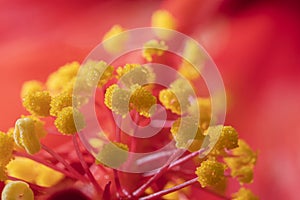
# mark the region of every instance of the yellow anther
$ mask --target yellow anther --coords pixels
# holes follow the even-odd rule
[[[123,67],[118,67],[117,71],[116,69],[117,74],[117,78],[126,86],[129,88],[134,85],[136,84],[140,85],[144,85],[150,83],[154,81],[155,77],[154,73],[152,72],[150,68],[136,64],[127,64]]]
[[[216,144],[214,148],[214,150],[215,150],[220,153],[223,153],[225,149],[230,150],[238,147],[238,134],[236,130],[233,127],[229,126],[224,126],[222,129],[220,136],[217,143]]]
[[[227,189],[228,189],[227,185],[228,186],[227,182],[228,184],[228,181],[226,177],[224,178],[217,184],[211,187],[213,191],[219,194],[221,194],[225,195]]]
[[[5,167],[0,165],[0,181],[4,181],[7,180],[7,176],[6,169]]]
[[[10,127],[6,133],[7,135],[13,138],[14,127],[11,127],[11,129]]]
[[[63,174],[52,169],[48,167],[34,161],[30,159],[21,157],[16,157],[15,159],[10,162],[7,166],[7,171],[10,176],[35,184],[40,185],[38,186],[49,187],[53,186],[56,184],[64,178]]]
[[[181,66],[180,64],[179,72],[186,78],[190,80],[194,80],[200,77],[200,73],[204,65],[205,57],[204,59],[204,54],[202,50],[195,40],[189,39],[191,40],[187,40],[183,53],[183,58]]]
[[[238,141],[238,148],[232,150],[232,154],[235,156],[236,156],[240,157],[239,161],[241,161],[238,163],[245,164],[250,164],[254,165],[256,164],[257,156],[257,152],[254,152],[250,147],[244,140],[240,139]]]
[[[104,35],[103,40],[106,40],[111,38],[123,32],[125,29],[123,28],[119,25],[115,25]]]
[[[117,76],[115,76],[119,79],[123,76],[128,73],[134,69],[141,66],[139,65],[141,64],[127,64],[123,67],[118,67],[116,71],[117,72]]]
[[[251,190],[247,189],[242,187],[241,189],[240,187],[240,190],[232,195],[232,199],[235,200],[259,200],[259,198],[253,194]]]
[[[43,117],[49,116],[51,97],[48,91],[37,91],[39,92],[30,93],[25,96],[23,100],[23,105],[31,114]]]
[[[181,109],[180,104],[175,94],[169,89],[164,89],[160,91],[159,95],[159,99],[162,104],[163,104],[166,109],[170,109],[173,113],[180,115],[181,113]]]
[[[113,94],[115,91],[119,89],[118,85],[114,84],[110,86],[106,89],[104,102],[107,107],[112,110],[112,106]]]
[[[64,108],[59,112],[58,113],[57,117],[54,123],[59,132],[66,135],[72,135],[80,131],[84,128],[85,124],[84,116],[83,115],[80,111],[75,108],[69,106]]]
[[[232,153],[233,157],[228,157],[224,158],[224,160],[229,167],[230,167],[232,171],[237,170],[244,166],[254,166],[256,163],[257,157],[257,153],[252,150],[246,143],[245,141],[241,140],[239,140],[238,143],[239,147],[235,149],[232,150]]]
[[[65,93],[72,94],[74,90],[74,86],[76,82],[77,78],[78,77],[71,79],[69,82],[64,85],[60,91],[61,92],[57,92],[53,93],[56,94],[56,95],[60,93]]]
[[[189,116],[185,116],[187,117],[178,118],[172,125],[171,130],[170,130],[176,142],[176,146],[179,148],[185,148],[189,150],[190,151],[196,151],[200,149],[202,145],[204,137],[202,129],[198,127],[198,121],[196,118]]]
[[[206,136],[204,140],[204,148],[208,149],[207,150],[206,153],[209,153],[214,156],[215,154],[219,155],[219,151],[215,151],[214,148],[220,137],[222,130],[223,126],[221,125],[217,125],[215,126],[211,126],[206,130],[204,131],[204,135]]]
[[[205,132],[205,135],[207,135],[207,144],[211,151],[210,154],[212,156],[222,155],[226,155],[226,151],[224,150],[230,150],[238,147],[238,135],[236,131],[233,127],[229,126],[226,126],[218,125],[216,126],[212,126],[208,128]]]
[[[98,87],[102,87],[105,84],[112,78],[114,70],[114,67],[112,66],[107,66],[103,73],[102,74],[100,79],[98,83]]]
[[[239,180],[240,184],[247,183],[251,183],[253,180],[253,170],[256,163],[257,157],[257,153],[252,150],[243,140],[239,140],[238,143],[239,147],[232,150],[232,153],[233,157],[226,157],[225,156],[224,161],[231,170],[231,175]]]
[[[180,74],[189,80],[194,80],[200,77],[200,73],[196,68],[195,70],[195,66],[192,65],[192,64],[185,60],[183,60],[182,63],[179,68],[178,71]]]
[[[132,87],[133,91],[130,97],[130,106],[142,115],[149,118],[154,111],[154,107],[153,107],[156,103],[157,101],[155,97],[155,96],[151,95],[153,94],[147,90],[143,87],[136,85]]]
[[[33,191],[30,188],[28,184],[22,181],[13,181],[6,184],[2,192],[1,199],[4,200],[34,200],[34,195]]]
[[[190,106],[190,102],[189,98],[193,96],[193,89],[190,85],[188,81],[185,80],[180,78],[176,80],[170,84],[170,89],[165,89],[160,91],[159,95],[159,99],[164,106],[168,109],[170,109],[173,113],[178,114],[182,114],[182,113],[187,111],[188,107]]]
[[[173,30],[177,28],[177,24],[176,20],[172,14],[166,10],[156,10],[152,15],[151,23],[152,27],[162,28],[165,29],[169,29]],[[160,38],[167,39],[170,37],[171,37],[171,33],[169,31],[167,32],[162,30],[162,31],[157,30],[156,33]]]
[[[27,116],[23,116],[22,114],[21,118],[29,118],[33,120],[34,122],[34,126],[35,132],[39,139],[40,139],[46,136],[47,132],[45,128],[45,122],[41,120],[37,117],[32,115]],[[15,131],[13,130],[12,130],[13,132]]]
[[[77,80],[76,87],[80,87],[81,85],[79,84],[83,84],[91,88],[96,87],[96,86],[101,87],[105,84],[112,78],[114,70],[114,67],[110,66],[108,66],[106,62],[102,61],[100,61],[88,60],[83,66],[80,72],[80,78],[81,79]]]
[[[237,170],[232,170],[231,176],[232,175],[233,177],[237,177],[237,178],[240,184],[248,183],[248,184],[253,182],[253,170],[254,166],[248,165],[249,166],[244,166],[240,168]]]
[[[63,92],[52,98],[50,105],[50,114],[53,116],[57,116],[58,112],[59,112],[64,108],[70,106],[72,106],[72,95],[70,93],[64,92]]]
[[[202,145],[204,137],[203,132],[201,128],[199,128],[198,120],[194,117],[190,116],[186,116],[186,117],[179,118],[173,123],[171,128],[171,132],[176,142],[176,146],[179,148],[185,148],[189,150],[190,151],[196,151],[200,149]]]
[[[213,186],[214,186],[224,179],[225,177],[224,178],[225,165],[215,160],[206,160],[201,163],[200,167],[197,168],[195,173],[198,177],[198,180],[202,187]]]
[[[171,13],[166,10],[158,10],[154,12],[152,16],[152,26],[155,27],[170,29],[175,29],[176,27],[176,21],[174,17],[173,17]]]
[[[68,63],[65,65],[61,67],[56,71],[49,75],[49,76],[46,83],[47,88],[53,93],[55,94],[60,92],[73,78],[75,78],[80,67],[80,64],[77,62],[71,62],[73,63]]]
[[[28,81],[23,84],[21,92],[21,97],[23,98],[28,94],[43,90],[43,83],[42,83],[38,81],[32,80],[34,81]]]
[[[115,142],[111,142],[104,145],[99,153],[96,158],[97,162],[104,164],[104,165],[112,168],[116,168],[120,166],[126,161],[128,157],[128,153],[129,149],[127,145],[125,144]]]
[[[153,61],[152,60],[152,57],[153,55],[162,56],[164,53],[168,48],[164,41],[151,40],[147,42],[143,45],[143,54],[142,54],[145,59],[149,62]]]
[[[13,127],[9,128],[9,129],[6,134],[14,140],[14,129],[16,128]],[[13,147],[14,145],[13,149],[17,151],[21,151],[24,149],[19,146],[14,142],[12,143],[14,143]]]
[[[124,49],[124,45],[125,45],[128,39],[128,34],[126,33],[122,33],[126,30],[124,28],[119,25],[114,25],[104,36],[102,42],[103,40],[103,46],[106,51],[113,54],[118,53]]]
[[[1,154],[0,161],[0,166],[4,167],[9,163],[12,158],[12,154],[14,146],[14,141],[12,137],[7,134],[4,133],[0,131],[0,156]]]
[[[187,98],[193,94],[193,89],[188,80],[182,78],[178,78],[180,79],[177,79],[173,82],[170,85],[170,89],[176,93],[179,97],[177,98],[182,98],[186,99]]]
[[[204,129],[204,130],[208,128],[210,123],[212,113],[211,112],[211,105],[210,98],[197,98],[197,100],[191,103],[190,107],[188,109],[188,113],[190,113],[192,115],[196,115],[195,111],[196,112],[200,112],[200,118],[199,122],[202,129]]]
[[[20,147],[24,148],[29,154],[34,154],[38,152],[41,148],[39,138],[35,130],[36,130],[34,120],[28,117],[26,117],[24,118],[18,119],[15,124],[14,135],[14,140],[16,144]]]
[[[108,88],[107,89],[105,94],[105,98],[104,102],[107,107],[117,114],[124,116],[130,111],[130,107],[129,103],[130,99],[130,91],[117,87],[119,86],[115,84],[113,85],[112,85]]]

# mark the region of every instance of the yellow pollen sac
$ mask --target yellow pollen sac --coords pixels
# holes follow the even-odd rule
[[[107,107],[112,110],[112,105],[113,93],[117,90],[119,89],[118,85],[114,84],[110,86],[106,89],[104,102]]]
[[[41,120],[38,117],[31,115],[27,116],[21,116],[21,118],[29,118],[33,120],[34,122],[34,126],[35,132],[39,139],[40,139],[46,136],[47,132],[45,128],[45,122]],[[14,131],[13,129],[12,132]],[[13,137],[13,132],[12,135]]]
[[[180,94],[179,97],[180,99],[180,95],[185,96],[182,98],[187,98],[191,95],[193,94],[193,87],[191,86],[189,81],[183,78],[179,78],[177,79],[170,84],[170,89],[176,93]]]
[[[22,181],[13,181],[6,184],[2,192],[1,199],[4,200],[34,200],[34,195],[33,191],[30,188],[28,184]]]
[[[117,73],[117,77],[120,81],[122,83],[128,88],[129,88],[136,84],[140,85],[144,85],[150,83],[154,81],[155,77],[154,73],[153,73],[149,67],[138,65],[140,64],[127,64],[123,67],[118,67],[116,71]]]
[[[6,181],[7,180],[7,176],[6,169],[5,167],[0,165],[0,181]]]
[[[117,78],[120,79],[120,78],[134,69],[141,66],[139,65],[141,64],[127,64],[123,67],[118,67],[116,71],[117,73]]]
[[[225,178],[224,173],[225,169],[225,165],[215,160],[206,160],[201,163],[200,167],[197,168],[195,173],[198,177],[198,180],[202,187],[213,186],[217,185],[217,184]]]
[[[130,102],[130,91],[120,88],[115,83],[108,88],[107,89],[105,94],[105,98],[104,102],[107,107],[117,114],[124,116],[130,111],[129,100]]]
[[[52,94],[54,95],[54,96],[59,94],[60,93],[65,93],[72,94],[74,90],[74,86],[76,82],[77,78],[78,77],[76,77],[72,79],[62,87],[62,89]]]
[[[72,63],[67,63],[67,64],[61,67],[56,71],[49,75],[47,80],[46,83],[47,88],[50,90],[51,94],[56,94],[63,90],[63,89],[68,83],[72,81],[73,78],[75,78],[80,67],[80,64],[77,62],[70,62]]]
[[[245,183],[247,183],[248,184],[253,182],[253,166],[244,166],[242,167],[237,170],[232,170],[231,176],[232,175],[233,177],[237,177],[238,180],[241,185]]]
[[[55,116],[57,116],[58,112],[59,112],[64,108],[70,106],[72,106],[72,95],[68,93],[64,92],[63,92],[52,98],[50,105],[50,115]]]
[[[143,45],[143,54],[142,54],[145,59],[149,62],[151,62],[153,60],[152,57],[153,55],[162,56],[164,53],[168,48],[164,41],[151,40],[147,42]]]
[[[26,117],[27,118],[22,118],[17,120],[15,124],[14,135],[14,140],[16,144],[20,147],[24,148],[29,154],[34,154],[38,152],[41,148],[40,142],[38,137],[35,131],[35,127],[34,120],[30,118]]]
[[[189,116],[184,116],[186,117],[178,118],[172,125],[171,130],[170,130],[176,142],[176,146],[179,148],[185,148],[189,150],[190,151],[196,151],[200,149],[204,138],[203,131],[199,128],[198,124],[198,120],[196,118]]]
[[[250,164],[254,165],[256,164],[257,156],[257,152],[254,152],[250,147],[244,140],[240,139],[238,141],[238,148],[232,150],[232,154],[236,157],[239,157],[239,164]]]
[[[28,81],[23,84],[21,91],[21,97],[23,98],[28,94],[43,90],[43,83],[42,83],[38,81],[32,80],[34,81]]]
[[[48,187],[54,186],[56,184],[64,178],[63,174],[52,169],[48,167],[34,161],[30,159],[21,157],[15,157],[15,159],[10,162],[7,166],[7,173],[11,176],[25,181],[28,182],[39,185],[39,186]]]
[[[170,84],[170,88],[168,89],[161,90],[159,94],[159,99],[164,106],[168,109],[169,109],[174,113],[179,115],[187,111],[190,104],[189,98],[193,96],[193,89],[190,85],[190,84],[187,80],[179,78]]]
[[[200,77],[200,73],[204,66],[205,57],[203,52],[199,44],[195,41],[191,39],[190,39],[186,41],[185,47],[183,53],[183,59],[178,71],[186,78],[190,80],[194,80]]]
[[[166,10],[156,10],[152,15],[151,23],[152,27],[156,27],[158,28],[175,30],[177,28],[177,24],[176,20],[172,14]],[[162,31],[157,30],[156,32],[157,36],[158,36],[163,39],[167,39],[171,37],[172,36],[171,32],[168,31],[168,32],[162,30]]]
[[[150,117],[152,113],[153,115],[154,109],[154,107],[153,107],[156,103],[157,101],[155,97],[156,96],[153,96],[151,92],[140,86],[135,85],[132,93],[130,97],[130,103],[131,107],[137,111],[141,115],[145,116],[146,117]]]
[[[178,70],[179,73],[189,80],[195,80],[200,77],[200,73],[192,64],[185,60],[183,60],[181,65],[180,66]]]
[[[194,112],[200,112],[200,118],[199,122],[202,129],[206,130],[209,126],[211,119],[211,114],[212,116],[211,109],[211,103],[210,98],[202,98],[198,97],[197,100],[191,103],[190,107],[188,107],[188,113],[192,115],[193,115],[197,114]]]
[[[80,111],[75,108],[69,106],[64,108],[59,112],[58,113],[57,117],[54,123],[59,132],[66,135],[72,135],[78,132],[84,128],[85,124],[84,117]],[[75,124],[76,122],[76,126]]]
[[[235,200],[259,200],[259,198],[253,194],[251,190],[247,189],[242,187],[241,189],[240,187],[240,190],[232,195],[232,199]]]
[[[116,168],[120,166],[126,161],[128,157],[128,153],[129,149],[127,145],[122,143],[112,142],[111,142],[104,145],[99,153],[96,157],[96,161],[105,165],[106,166],[113,168]]]
[[[166,109],[170,109],[173,113],[180,115],[181,113],[181,109],[180,104],[175,94],[169,89],[164,89],[160,91],[159,95],[159,99],[162,104],[163,104]]]
[[[6,134],[14,140],[14,131],[15,127],[10,127],[12,128],[9,128]],[[14,145],[13,149],[17,151],[21,151],[24,149],[19,146],[14,142],[12,143],[14,143],[13,147]]]
[[[152,25],[153,27],[157,27],[169,29],[175,29],[176,27],[176,22],[174,18],[171,13],[166,10],[158,10],[154,12],[152,16]]]
[[[0,131],[0,153],[1,157],[0,158],[0,166],[4,167],[9,163],[12,158],[12,154],[14,146],[14,142],[12,137],[11,137],[7,134],[4,133]]]
[[[119,25],[114,25],[104,36],[102,40],[104,49],[108,52],[112,54],[118,53],[122,51],[128,39],[128,34],[126,33],[122,33],[126,30],[124,28]]]
[[[237,177],[238,181],[242,184],[247,183],[251,183],[253,180],[253,173],[254,167],[256,163],[257,157],[257,153],[252,150],[243,140],[239,140],[238,143],[239,147],[232,150],[231,152],[233,156],[231,157],[224,157],[224,161],[230,169],[231,170],[231,174],[233,177]]]
[[[233,127],[229,126],[224,126],[222,129],[220,136],[217,143],[215,144],[214,151],[217,151],[214,153],[223,154],[225,149],[230,150],[238,147],[238,134],[236,130]]]
[[[107,65],[107,63],[103,61],[100,61],[88,60],[83,66],[80,72],[81,75],[79,82],[80,83],[76,83],[76,87],[80,87],[81,82],[80,81],[85,81],[81,84],[85,84],[89,87],[91,87],[91,88],[96,86],[101,87],[105,84],[112,78],[114,70],[114,67]]]
[[[36,92],[27,94],[24,98],[23,101],[23,106],[32,114],[37,116],[46,117],[50,115],[50,109],[51,97],[48,91],[38,91]]]
[[[106,68],[101,76],[101,77],[98,83],[98,87],[102,87],[105,84],[113,77],[114,67],[112,66],[107,66],[107,68]]]

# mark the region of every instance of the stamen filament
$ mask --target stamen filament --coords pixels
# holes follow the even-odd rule
[[[157,198],[173,192],[181,189],[188,186],[193,184],[197,182],[198,181],[198,177],[197,177],[193,179],[192,179],[181,184],[168,189],[163,190],[152,194],[144,197],[139,198],[139,200],[148,200],[157,199]]]
[[[86,174],[94,186],[97,192],[101,192],[102,194],[103,190],[100,186],[95,179],[95,178],[92,174],[87,164],[84,159],[81,151],[80,150],[78,142],[76,137],[76,133],[74,136],[73,134],[73,143],[78,157],[82,166],[85,171]]]
[[[174,167],[188,160],[189,159],[193,158],[193,157],[198,155],[199,154],[200,154],[206,150],[203,148],[199,150],[189,154],[177,160],[170,164],[169,169]]]
[[[143,194],[146,189],[155,181],[160,177],[168,170],[170,165],[174,158],[176,158],[179,153],[182,153],[182,149],[177,149],[177,151],[171,156],[167,162],[158,172],[158,173],[153,176],[145,183],[135,191],[133,192],[133,196],[137,197]]]
[[[205,151],[205,149],[201,149],[197,151],[189,154],[175,161],[170,164],[168,169],[170,169],[181,164],[182,163],[190,159],[199,154],[200,154]],[[146,161],[143,162],[150,162],[151,160],[151,156],[149,159],[148,157]],[[167,151],[165,155],[161,155],[160,157],[162,157],[169,155],[168,153],[167,155]],[[145,175],[145,176],[149,176],[153,175],[153,172],[150,174]],[[153,157],[152,161],[158,158],[160,158],[158,157]],[[169,152],[171,152],[170,150]]]
[[[122,188],[119,177],[118,172],[116,169],[113,169],[114,177],[114,179],[117,191],[117,196],[120,197],[124,196],[125,195],[126,197],[130,197],[129,196],[128,192],[124,189]]]
[[[41,146],[43,150],[44,150],[48,153],[53,157],[63,164],[69,171],[77,176],[78,177],[82,177],[79,179],[85,180],[87,179],[78,172],[69,164],[57,153],[50,148],[46,146],[43,143]]]
[[[124,195],[124,189],[123,191],[122,187],[120,183],[120,180],[118,175],[118,171],[115,169],[113,169],[114,179],[115,184],[116,186],[117,192],[117,196]],[[122,119],[119,115],[117,119],[119,123],[117,124],[116,125],[116,130],[115,134],[116,138],[116,142],[120,142],[121,140],[121,132],[120,127],[122,126],[121,122],[122,124]]]

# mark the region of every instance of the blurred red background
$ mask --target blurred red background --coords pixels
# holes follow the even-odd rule
[[[259,149],[259,158],[256,169],[255,182],[250,188],[263,199],[299,199],[298,188],[298,182],[300,178],[300,153],[298,149],[300,138],[299,114],[300,110],[300,9],[298,1],[250,1],[245,0],[205,1],[193,0],[184,2],[180,0],[168,1],[85,1],[20,1],[0,0],[0,90],[2,94],[0,106],[0,130],[5,131],[12,126],[17,118],[25,112],[22,107],[19,92],[24,81],[34,79],[45,81],[48,74],[64,64],[73,60],[82,61],[86,56],[101,40],[104,33],[114,24],[120,24],[124,27],[131,28],[149,26],[152,13],[157,9],[163,8],[170,10],[179,21],[180,25],[180,31],[191,35],[200,41],[214,59],[224,79],[225,86],[228,92],[228,110],[226,123],[235,126],[242,138],[246,139],[254,149]]]

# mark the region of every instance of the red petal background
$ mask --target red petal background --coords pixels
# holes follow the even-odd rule
[[[25,112],[22,108],[19,94],[22,83],[27,80],[35,79],[44,81],[50,72],[67,62],[75,60],[82,61],[89,52],[100,42],[103,35],[113,24],[120,24],[127,28],[149,26],[152,12],[157,9],[162,8],[168,9],[178,18],[180,25],[180,30],[198,38],[212,56],[222,73],[229,97],[229,106],[226,123],[235,126],[239,132],[255,149],[259,149],[260,155],[256,169],[255,182],[252,187],[255,193],[261,196],[261,199],[299,199],[298,188],[298,183],[300,179],[300,154],[298,149],[300,138],[299,114],[300,110],[300,22],[300,9],[297,1],[245,1],[236,0],[223,2],[220,8],[211,1],[172,1],[70,1],[24,1],[18,0],[14,1],[2,0],[0,4],[0,89],[1,93],[0,116],[0,130],[5,131],[13,125],[16,119]]]

